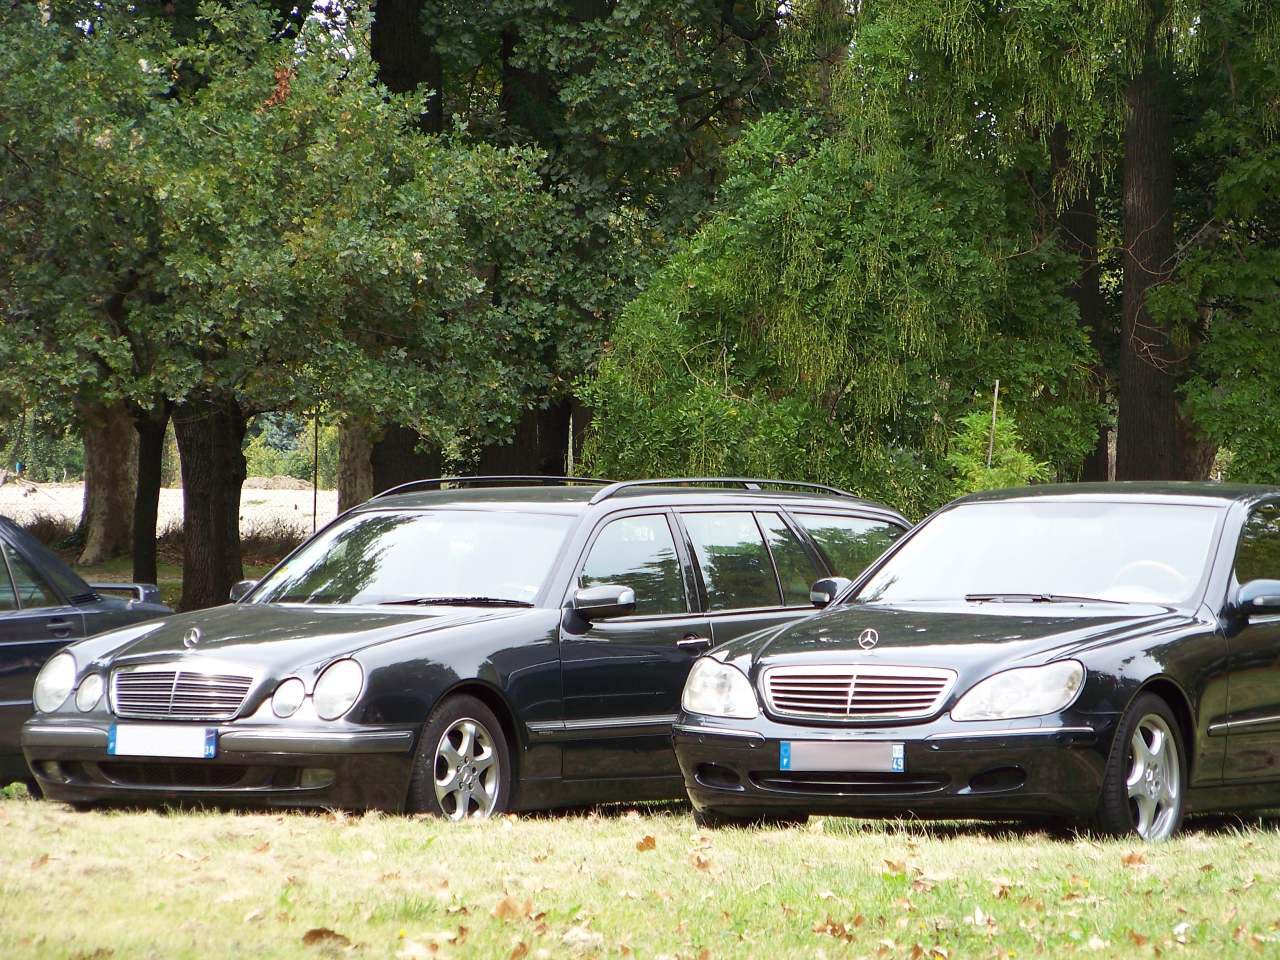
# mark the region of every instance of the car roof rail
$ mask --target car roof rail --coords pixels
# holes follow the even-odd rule
[[[853,493],[833,486],[815,483],[755,478],[731,477],[680,477],[623,481],[609,484],[595,494],[590,500],[590,504],[596,504],[616,495],[621,491],[638,487],[655,486],[669,486],[703,484],[714,484],[722,486],[740,486],[746,490],[761,490],[767,487],[782,487],[808,491],[821,492],[865,502],[862,498]]]
[[[568,476],[538,475],[476,475],[474,476],[451,476],[414,480],[387,489],[374,495],[370,500],[379,499],[420,487],[442,489],[447,485],[456,486],[495,484],[505,484],[515,486],[558,485],[584,484],[605,485],[611,482],[605,479]]]

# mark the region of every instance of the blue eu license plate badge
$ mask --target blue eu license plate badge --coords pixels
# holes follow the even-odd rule
[[[902,773],[905,769],[905,756],[903,744],[893,744],[891,760],[891,771],[895,773]]]

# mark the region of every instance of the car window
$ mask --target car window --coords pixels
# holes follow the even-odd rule
[[[691,538],[707,595],[708,609],[719,610],[777,606],[780,602],[779,590],[773,567],[759,527],[752,513],[746,512],[683,513],[682,518]]]
[[[58,606],[62,603],[57,595],[47,583],[29,563],[6,543],[1,545],[9,564],[20,605],[24,609]]]
[[[869,564],[883,553],[904,531],[902,527],[885,521],[838,515],[796,514],[796,518],[817,544],[825,556],[833,574],[851,579],[856,578]]]
[[[761,513],[757,516],[768,543],[783,591],[783,602],[789,606],[807,606],[811,603],[810,589],[814,581],[823,577],[825,573],[818,566],[809,552],[779,514],[773,513]]]
[[[7,554],[0,556],[0,613],[13,611],[17,609],[16,597],[4,559]]]
[[[667,519],[664,515],[645,515],[619,518],[608,523],[594,541],[579,578],[579,586],[583,588],[607,584],[631,587],[636,593],[636,615],[658,615],[684,613],[688,609],[681,566]]]
[[[1242,584],[1257,579],[1280,579],[1280,506],[1269,504],[1258,508],[1251,513],[1242,531],[1235,560],[1236,578]]]

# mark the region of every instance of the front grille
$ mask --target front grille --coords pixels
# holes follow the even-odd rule
[[[114,713],[120,717],[165,718],[192,720],[227,720],[233,718],[241,707],[254,681],[252,676],[206,673],[161,667],[119,669],[112,675],[112,701]]]
[[[137,763],[103,762],[98,764],[99,771],[108,779],[123,786],[174,787],[201,787],[224,788],[239,785],[256,768],[239,765],[176,763]]]
[[[784,665],[767,668],[763,678],[763,693],[770,712],[780,717],[856,721],[897,720],[928,717],[938,710],[956,680],[956,671],[938,668],[852,664],[848,665]]]

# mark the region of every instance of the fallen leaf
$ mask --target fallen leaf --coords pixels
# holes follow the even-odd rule
[[[1128,930],[1128,937],[1133,944],[1140,947],[1146,945],[1149,941],[1149,937],[1132,930]]]
[[[253,849],[253,853],[261,854],[267,852],[270,848],[271,845],[269,841],[264,841]]]
[[[519,902],[510,896],[506,896],[496,904],[490,914],[494,917],[506,923],[520,919],[523,914]]]
[[[1210,863],[1206,863],[1199,868],[1201,872],[1205,873],[1209,873],[1215,871],[1215,866]]]
[[[1144,854],[1136,851],[1131,851],[1122,856],[1122,863],[1127,867],[1134,867],[1147,864]]]
[[[513,948],[508,956],[508,960],[521,960],[529,954],[529,947],[527,943],[519,940]]]
[[[712,860],[708,857],[700,853],[694,852],[690,857],[690,861],[699,871],[710,871],[712,867]]]
[[[329,928],[313,928],[305,933],[302,938],[302,943],[307,946],[324,945],[330,945],[344,947],[350,945],[350,940],[345,936]]]
[[[811,930],[816,934],[825,935],[850,943],[854,938],[847,924],[834,920],[829,914],[825,920],[814,924]]]
[[[39,857],[32,861],[30,865],[31,869],[38,869],[46,865],[50,861],[50,857],[46,852]]]
[[[656,839],[651,835],[646,835],[639,841],[635,845],[637,851],[642,852],[654,850],[656,847]]]
[[[906,871],[906,864],[902,861],[896,861],[885,859],[883,862],[884,868],[883,872],[890,875],[905,875]]]

